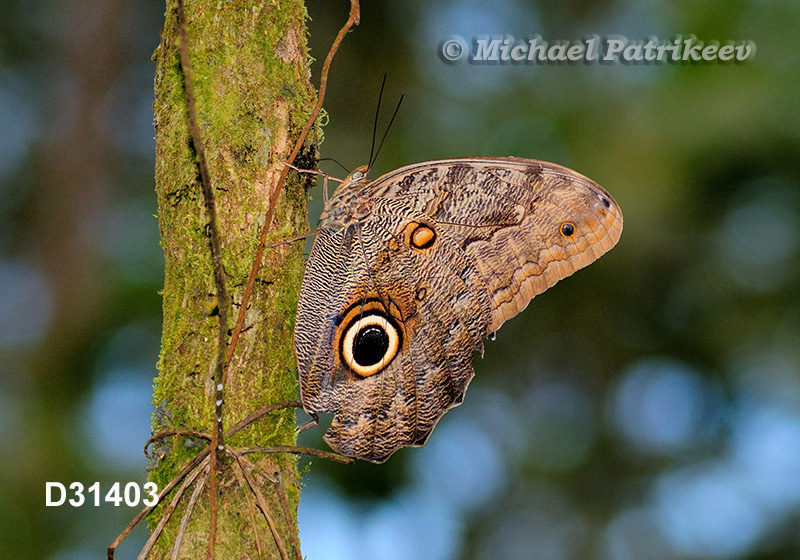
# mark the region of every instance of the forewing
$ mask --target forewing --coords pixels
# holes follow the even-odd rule
[[[479,278],[471,282],[475,290],[485,290],[493,303],[489,331],[496,331],[503,322],[523,310],[532,298],[565,277],[594,261],[616,244],[622,231],[622,213],[611,195],[593,181],[567,168],[546,162],[513,158],[470,158],[461,160],[446,160],[404,167],[381,177],[367,186],[369,196],[378,208],[395,208],[392,213],[399,213],[398,205],[406,206],[408,215],[418,212],[426,216],[452,239],[475,268]],[[572,235],[565,235],[565,224],[572,224]]]

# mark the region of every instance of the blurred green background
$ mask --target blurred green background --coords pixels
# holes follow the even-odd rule
[[[416,1],[363,3],[361,24],[347,37],[333,65],[325,107],[329,117],[321,152],[350,168],[366,163],[380,81],[388,74],[381,130],[401,93],[406,97],[373,174],[422,160],[474,155],[519,156],[555,161],[589,176],[610,190],[624,211],[625,229],[617,249],[543,295],[489,341],[463,405],[447,414],[425,448],[400,451],[387,464],[344,467],[314,461],[306,476],[300,512],[302,547],[308,558],[576,560],[800,559],[800,38],[800,3],[793,1],[630,2]],[[163,274],[153,192],[152,61],[164,12],[164,3],[151,0],[0,0],[0,543],[0,558],[97,559],[135,513],[130,507],[44,507],[45,482],[145,482],[141,446],[147,438],[160,329],[160,290]],[[746,64],[675,64],[479,65],[442,62],[438,45],[454,33],[468,40],[491,33],[577,41],[589,34],[668,39],[692,34],[702,41],[752,40],[758,51]],[[347,14],[347,2],[309,1],[311,51],[320,62]],[[146,533],[140,528],[117,557],[133,558]],[[303,443],[322,446],[319,429],[303,435]],[[315,191],[310,220],[315,224],[322,196]],[[321,166],[337,177],[345,173],[329,162]]]

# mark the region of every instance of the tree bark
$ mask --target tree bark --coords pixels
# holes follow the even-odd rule
[[[310,59],[306,48],[306,11],[301,0],[266,1],[262,0],[192,0],[185,3],[187,40],[198,123],[216,201],[224,275],[232,304],[227,332],[234,327],[273,190],[286,160],[315,102],[315,92],[308,80]],[[179,49],[179,24],[176,0],[168,0],[161,44],[155,53],[156,186],[160,229],[166,269],[163,297],[163,336],[153,402],[160,408],[154,419],[154,430],[165,429],[164,418],[169,417],[169,427],[211,432],[215,429],[214,392],[219,320],[206,210],[187,118],[187,101]],[[296,398],[297,388],[292,331],[303,266],[303,243],[294,243],[267,250],[247,306],[244,327],[226,374],[224,421],[226,429],[264,405]],[[276,542],[232,458],[220,455],[218,478],[218,522],[216,558],[281,558]],[[289,558],[296,557],[298,482],[295,456],[285,454],[248,455],[256,468],[249,472],[260,487]],[[307,230],[306,201],[307,178],[290,172],[275,209],[270,239],[287,238]],[[294,445],[296,438],[294,409],[284,409],[266,416],[225,443],[232,448]],[[209,536],[210,509],[207,486],[191,514],[181,548],[181,558],[204,558]],[[160,490],[200,449],[184,445],[185,438],[173,437],[161,463],[150,475]],[[168,557],[193,488],[188,489],[155,549],[154,557]],[[316,151],[313,131],[297,159],[314,165]],[[162,503],[151,520],[151,530],[167,508]]]

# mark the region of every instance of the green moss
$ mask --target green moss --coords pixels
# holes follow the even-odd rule
[[[286,152],[290,149],[314,101],[314,92],[306,81],[308,57],[305,45],[305,9],[300,2],[263,3],[238,0],[222,3],[194,1],[186,5],[193,83],[199,124],[217,203],[223,250],[224,271],[233,303],[228,328],[233,329],[255,252],[267,202],[255,189],[272,157],[285,158],[289,153],[274,154],[277,131],[290,130]],[[174,3],[169,2],[162,43],[153,58],[157,61],[155,107],[157,139],[156,178],[162,246],[165,254],[164,321],[159,373],[154,390],[154,403],[166,402],[176,427],[209,432],[214,428],[212,391],[218,315],[208,313],[215,303],[207,224],[194,152],[189,137],[185,94],[177,44],[177,21]],[[266,253],[248,306],[247,319],[227,379],[225,420],[227,427],[265,404],[297,397],[292,329],[302,272],[302,242]],[[252,546],[247,504],[229,465],[220,465],[220,531],[217,558],[247,556],[241,552]],[[284,445],[295,441],[294,410],[284,410],[261,420],[229,442],[236,447]],[[273,239],[295,235],[306,228],[304,181],[291,173],[274,214],[279,220],[270,233]],[[162,488],[200,448],[186,448],[180,438],[174,438],[172,449],[150,477]],[[295,457],[282,455],[262,458],[278,467],[293,512],[299,498]],[[188,533],[202,539],[208,525],[206,503],[200,500]],[[174,523],[168,525],[159,554],[164,554],[175,531]],[[272,484],[265,478],[264,492],[274,496]],[[282,520],[282,510],[273,514]]]

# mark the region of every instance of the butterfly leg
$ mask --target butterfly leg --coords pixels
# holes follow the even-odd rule
[[[283,161],[282,163],[298,173],[302,173],[318,175],[323,177],[324,198],[326,203],[328,198],[328,179],[341,183],[345,181],[334,177],[322,171],[310,169],[305,169],[299,168],[288,162]]]
[[[289,238],[269,244],[264,245],[265,248],[274,248],[278,246],[291,243],[300,240],[304,240],[317,234],[320,229],[315,229],[315,230]]]
[[[311,420],[305,423],[298,428],[298,433],[301,433],[311,428],[315,427],[319,425],[319,415],[314,412],[310,412]]]

